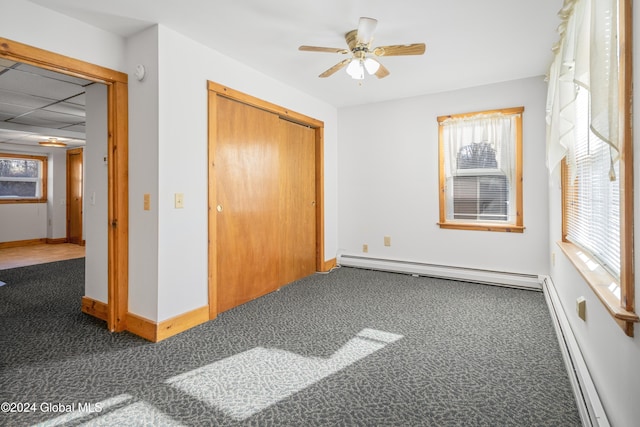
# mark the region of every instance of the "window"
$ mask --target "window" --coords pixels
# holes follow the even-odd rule
[[[440,164],[440,227],[475,230],[522,232],[524,228],[522,212],[522,119],[523,107],[438,117],[439,126]]]
[[[557,243],[615,320],[628,336],[634,336],[634,324],[640,320],[634,308],[635,292],[633,258],[633,145],[631,121],[632,77],[631,38],[631,0],[603,0],[599,2],[577,1],[565,10],[561,40],[556,46],[556,55],[549,71],[547,102],[547,160],[549,169],[553,171],[558,163],[562,165],[562,241]]]
[[[41,202],[46,202],[47,196],[47,157],[41,156],[10,154],[4,154],[0,153],[0,203]]]
[[[568,155],[574,159],[570,162],[564,162],[563,185],[564,220],[563,233],[563,241],[571,242],[583,248],[618,281],[620,277],[620,193],[619,162],[612,163],[611,147],[596,135],[590,127],[589,116],[589,92],[583,88],[579,88],[576,97],[575,143],[570,149]]]

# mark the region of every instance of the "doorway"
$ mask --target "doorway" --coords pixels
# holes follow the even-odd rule
[[[219,313],[261,296],[302,277],[331,268],[324,263],[323,122],[314,119],[209,81],[209,300],[210,320]]]
[[[0,37],[0,58],[11,60],[105,84],[107,88],[108,168],[108,303],[98,310],[89,313],[106,320],[108,329],[113,332],[123,331],[126,327],[128,293],[128,121],[127,75],[123,73]]]

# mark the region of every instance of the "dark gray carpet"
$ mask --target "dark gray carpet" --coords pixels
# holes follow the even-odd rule
[[[581,425],[543,294],[537,292],[347,268],[303,279],[262,298],[221,314],[217,319],[154,345],[130,334],[110,334],[103,323],[81,313],[84,261],[80,259],[0,271],[0,280],[9,283],[0,289],[0,402],[28,403],[29,413],[0,413],[0,425],[162,425],[211,426],[223,425],[280,426],[562,426]]]

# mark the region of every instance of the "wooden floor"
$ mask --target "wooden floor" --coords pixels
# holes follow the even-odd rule
[[[0,249],[0,270],[64,260],[85,257],[85,246],[67,243],[61,244],[38,244]]]

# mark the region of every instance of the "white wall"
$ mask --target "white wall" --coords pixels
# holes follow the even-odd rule
[[[129,311],[145,318],[154,320],[158,318],[158,193],[159,168],[158,161],[158,140],[159,136],[158,95],[159,78],[158,67],[158,28],[154,26],[128,38],[126,46],[126,70],[129,74],[129,229]],[[137,64],[143,64],[147,73],[142,81],[138,81],[133,74]],[[150,194],[150,210],[144,210],[144,194]]]
[[[640,417],[640,332],[640,324],[635,323],[635,338],[628,338],[608,313],[598,299],[555,243],[561,240],[561,193],[557,169],[549,180],[550,251],[555,254],[556,263],[551,266],[551,275],[572,328],[582,352],[611,424],[618,427],[636,426]],[[634,189],[640,189],[640,140],[638,136],[640,127],[640,117],[635,115],[633,124],[635,129],[634,146],[635,155],[634,164]],[[640,32],[634,32],[634,81],[640,82]],[[640,253],[636,248],[635,254],[636,277],[635,284],[636,294],[635,303],[636,311],[640,310],[640,277],[637,272],[640,264]],[[586,321],[577,318],[575,307],[576,299],[581,296],[586,298]],[[634,216],[635,230],[640,224],[640,197],[635,193]],[[635,23],[640,22],[640,8],[634,8],[633,19]],[[637,106],[640,101],[640,93],[636,90],[633,97],[633,104]]]
[[[107,154],[107,87],[102,84],[94,84],[86,88],[86,145],[84,153],[83,173],[84,177],[83,190],[83,232],[86,243],[85,278],[85,296],[107,303],[108,299],[108,172],[104,158]]]
[[[48,172],[47,181],[48,203],[40,203],[0,204],[0,242],[13,242],[27,240],[51,238],[49,239],[66,238],[66,150],[58,148],[51,148],[27,146],[15,144],[4,143],[0,140],[0,152],[44,156],[48,158],[47,164]]]
[[[48,154],[48,200],[47,205],[48,209],[46,227],[47,225],[47,232],[46,237],[52,239],[57,239],[66,238],[66,218],[67,214],[66,197],[67,186],[66,183],[66,150],[61,148],[50,148]]]
[[[338,149],[339,187],[339,252],[383,258],[529,274],[546,274],[548,270],[548,243],[547,188],[545,180],[540,178],[545,176],[545,125],[544,116],[546,89],[542,76],[527,79],[456,91],[423,96],[339,110],[339,145]],[[523,121],[523,178],[524,234],[513,233],[440,229],[437,224],[439,220],[438,135],[437,116],[520,106],[524,106]],[[384,247],[384,236],[391,236],[391,247]],[[362,254],[362,244],[369,244],[369,254]]]
[[[337,248],[336,183],[337,111],[332,107],[200,44],[166,27],[159,26],[159,172],[158,210],[159,214],[158,297],[158,322],[207,304],[207,229],[207,79],[219,83],[325,122],[325,260],[335,258]],[[185,209],[174,209],[174,193],[184,193]],[[188,63],[175,57],[178,51],[180,58],[189,58]]]
[[[122,51],[124,47],[124,40],[120,37],[89,25],[83,22],[32,3],[28,1],[0,0],[0,37],[30,45],[92,63],[117,70],[121,70],[123,63]]]
[[[19,203],[15,204],[0,204],[0,242],[13,242],[25,240],[42,239],[46,238],[47,228],[47,205],[44,203]]]

